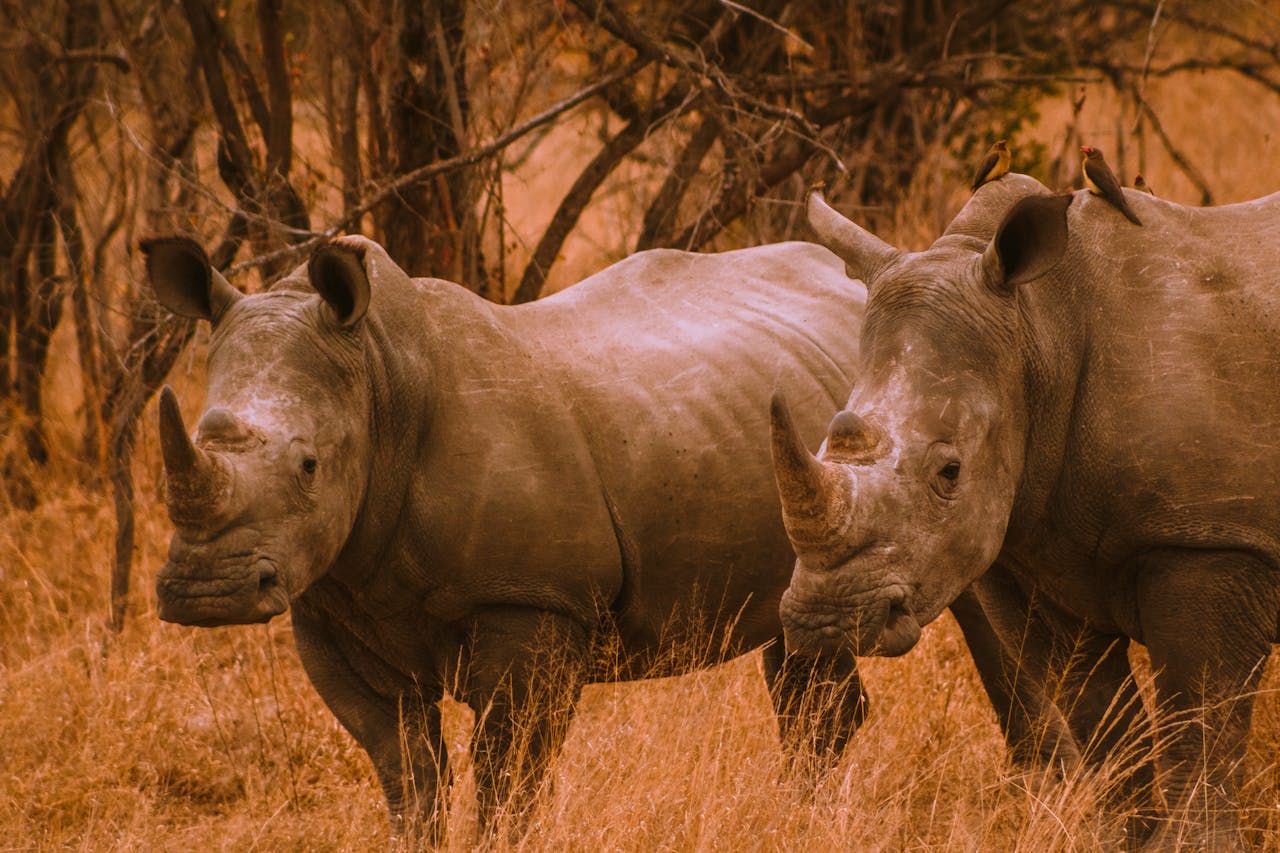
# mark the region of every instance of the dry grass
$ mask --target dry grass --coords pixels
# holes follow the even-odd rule
[[[391,843],[370,764],[312,691],[294,652],[287,620],[260,627],[195,630],[160,624],[148,589],[168,535],[162,507],[152,497],[141,506],[142,567],[130,627],[107,649],[102,614],[112,519],[100,501],[73,488],[52,493],[36,513],[9,515],[0,525],[0,824],[0,849],[373,849]],[[873,694],[873,715],[838,769],[812,795],[786,775],[757,655],[683,678],[590,687],[521,848],[587,850],[957,849],[1091,850],[1118,838],[1118,823],[1100,817],[1096,797],[1106,780],[1085,778],[1059,783],[1010,771],[996,725],[956,627],[947,620],[928,631],[921,649],[903,659],[867,661],[863,669]],[[1271,676],[1259,708],[1249,759],[1248,819],[1267,849],[1280,849],[1276,804],[1280,802],[1280,713]],[[464,766],[470,712],[450,703],[445,720],[453,765],[465,769],[452,803],[450,849],[467,849],[474,834],[473,786]]]

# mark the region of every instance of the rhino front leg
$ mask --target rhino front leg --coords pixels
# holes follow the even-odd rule
[[[1169,551],[1148,555],[1141,562],[1136,601],[1143,639],[1149,648],[1160,707],[1161,740],[1167,744],[1161,755],[1166,796],[1175,820],[1163,825],[1149,849],[1245,850],[1238,826],[1237,796],[1244,770],[1245,744],[1251,720],[1254,695],[1275,638],[1280,595],[1273,568],[1243,552]]]
[[[308,615],[296,605],[292,617],[295,640],[302,663],[322,699],[370,758],[385,795],[393,830],[413,848],[421,841],[437,846],[443,844],[446,836],[447,798],[449,783],[448,759],[442,732],[439,703],[443,688],[417,684],[387,669],[386,665],[348,636],[341,635],[321,617]]]
[[[1012,761],[1016,766],[1031,772],[1046,768],[1059,772],[1068,772],[1079,764],[1080,756],[1076,743],[1059,709],[1046,695],[1043,681],[1024,668],[1018,653],[1018,646],[1007,642],[998,634],[974,589],[969,587],[950,607],[964,637],[985,690],[993,706]],[[974,586],[986,583],[998,592],[997,579],[983,577]],[[1003,571],[996,567],[991,572]]]
[[[1155,788],[1152,732],[1128,657],[1129,639],[1097,631],[1046,602],[1028,597],[1009,571],[997,566],[972,587],[1017,667],[1019,680],[1034,686],[1066,718],[1077,760],[1096,767],[1110,760],[1124,760],[1123,777],[1111,795],[1110,808],[1132,813],[1126,831],[1132,844],[1150,835],[1157,810]]]
[[[580,624],[562,615],[519,607],[489,607],[474,619],[462,692],[477,719],[471,749],[475,766],[478,804],[478,822],[482,836],[490,833],[501,815],[512,832],[519,833],[549,765],[561,745],[583,685],[588,635]]]
[[[764,673],[778,721],[782,745],[793,761],[811,766],[815,776],[827,771],[837,763],[847,743],[866,717],[869,701],[861,682],[855,657],[849,653],[819,658],[785,653],[783,638],[779,637],[762,650],[762,660]]]

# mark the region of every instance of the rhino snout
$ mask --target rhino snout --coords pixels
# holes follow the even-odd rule
[[[261,557],[234,565],[216,564],[200,566],[172,556],[157,576],[156,585],[159,615],[162,620],[180,624],[207,627],[222,625],[266,622],[288,609],[289,598],[274,561]]]
[[[790,652],[810,656],[821,656],[848,650],[857,655],[899,656],[913,648],[920,638],[920,624],[911,610],[908,589],[904,584],[892,583],[852,597],[834,596],[827,590],[806,588],[798,573],[791,586],[782,596],[780,610],[786,645]]]

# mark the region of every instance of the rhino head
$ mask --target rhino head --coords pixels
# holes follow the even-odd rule
[[[167,621],[203,626],[263,622],[279,614],[336,560],[352,527],[368,481],[369,401],[360,330],[370,294],[361,245],[337,242],[321,247],[309,261],[306,278],[297,273],[267,292],[245,297],[210,266],[202,247],[185,238],[165,238],[144,242],[148,275],[160,302],[176,314],[210,321],[208,404],[191,439],[172,389],[165,385],[159,401],[159,430],[167,483],[167,511],[175,527],[167,561],[156,578],[160,617]]]
[[[866,281],[869,295],[861,339],[859,386],[831,425],[819,458],[810,454],[797,435],[783,400],[774,398],[772,422],[774,464],[787,530],[798,560],[780,609],[789,649],[806,655],[846,649],[858,654],[899,655],[916,645],[922,628],[990,567],[1001,547],[1023,465],[1026,418],[1018,287],[1051,269],[1065,248],[1067,197],[1050,195],[1030,178],[1010,176],[983,188],[943,237],[923,253],[901,253],[835,212],[816,193],[809,201],[809,218],[821,241],[844,259],[851,275]]]

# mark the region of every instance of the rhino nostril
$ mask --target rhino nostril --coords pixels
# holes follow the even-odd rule
[[[260,595],[268,592],[275,588],[278,583],[278,579],[276,567],[271,563],[261,559],[257,564],[258,572],[258,591]]]
[[[894,601],[891,601],[886,622],[886,630],[893,630],[895,625],[900,620],[911,615],[905,604],[905,597]]]

